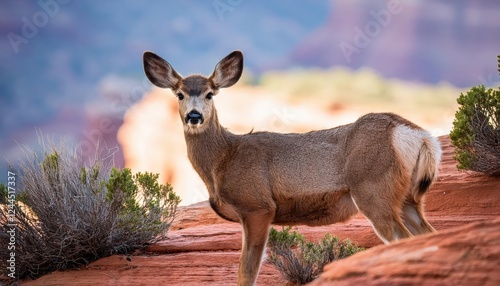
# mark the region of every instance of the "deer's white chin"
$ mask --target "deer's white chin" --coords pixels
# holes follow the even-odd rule
[[[205,129],[205,125],[200,123],[193,124],[191,123],[186,123],[188,124],[184,124],[184,132],[190,134],[198,134],[204,131]]]

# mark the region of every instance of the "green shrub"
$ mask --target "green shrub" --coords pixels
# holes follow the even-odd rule
[[[16,175],[16,200],[14,206],[8,196],[8,191],[4,185],[0,185],[0,237],[1,245],[7,245],[9,238],[6,232],[10,228],[8,224],[8,209],[15,209],[16,231],[15,251],[16,255],[16,274],[18,279],[34,278],[54,270],[79,267],[97,259],[117,253],[128,253],[164,237],[174,218],[180,198],[174,193],[170,185],[158,184],[158,175],[150,173],[138,173],[133,176],[130,169],[119,170],[112,167],[110,160],[98,159],[91,163],[84,164],[76,152],[70,151],[63,147],[42,147],[40,154],[31,150],[25,149],[26,158],[17,171],[13,171]],[[10,252],[5,246],[0,251],[2,274],[6,268],[6,258]]]
[[[294,231],[290,233],[290,226],[281,231],[271,228],[269,239],[269,243],[270,253],[267,261],[275,266],[280,272],[284,279],[291,283],[300,285],[308,283],[314,280],[322,272],[325,265],[333,261],[347,257],[364,249],[353,245],[349,240],[341,241],[336,237],[326,234],[324,239],[317,243],[307,242],[303,236]]]
[[[106,184],[106,197],[109,202],[118,204],[120,207],[119,219],[117,223],[117,229],[113,235],[114,245],[119,245],[118,252],[127,251],[139,247],[158,234],[165,234],[172,222],[178,204],[181,200],[173,191],[172,187],[168,184],[162,185],[158,183],[159,174],[147,173],[138,173],[132,176],[131,169],[126,169],[120,170],[113,168],[109,179]]]
[[[455,158],[458,162],[457,168],[462,170],[466,169],[485,173],[494,176],[500,176],[500,90],[487,89],[483,85],[474,87],[465,94],[461,94],[457,101],[460,105],[459,109],[456,113],[452,131],[450,133],[451,143],[456,146],[456,154]]]

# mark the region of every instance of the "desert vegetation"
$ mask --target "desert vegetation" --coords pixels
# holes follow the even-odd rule
[[[9,242],[8,230],[12,228],[12,217],[8,216],[15,211],[15,250],[10,250],[4,246],[0,250],[0,257],[8,257],[11,251],[15,251],[16,278],[20,279],[37,277],[54,270],[79,267],[102,257],[117,253],[128,254],[134,250],[143,247],[164,237],[174,218],[180,199],[168,184],[163,185],[158,183],[158,174],[142,173],[133,174],[130,169],[117,169],[113,167],[112,160],[97,156],[92,162],[84,163],[74,150],[65,147],[65,145],[43,144],[39,151],[24,148],[25,159],[18,168],[12,168],[11,173],[16,175],[16,193],[14,197],[6,185],[0,185],[0,220],[1,224],[0,239],[2,246]],[[7,267],[6,259],[1,259],[0,266],[3,272]]]
[[[352,244],[349,240],[340,241],[340,239],[327,233],[319,243],[307,242],[303,235],[299,234],[295,231],[291,231],[291,227],[287,227],[279,231],[274,228],[271,229],[269,239],[269,247],[270,253],[267,260],[279,270],[282,276],[290,285],[302,285],[310,282],[317,278],[322,271],[324,266],[329,263],[352,255],[365,249]]]

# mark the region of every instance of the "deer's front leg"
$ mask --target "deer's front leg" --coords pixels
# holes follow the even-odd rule
[[[242,248],[242,253],[240,259],[238,278],[238,285],[255,285],[261,264],[263,252],[265,248],[268,238],[270,226],[273,220],[274,212],[261,212],[259,213],[254,213],[242,216],[243,235]]]

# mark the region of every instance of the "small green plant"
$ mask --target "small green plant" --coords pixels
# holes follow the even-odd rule
[[[130,169],[119,170],[111,166],[111,162],[97,158],[94,162],[85,164],[75,151],[70,151],[63,146],[59,147],[42,145],[41,153],[26,149],[26,159],[15,173],[17,178],[15,195],[9,192],[5,185],[0,185],[0,245],[8,245],[10,237],[6,233],[13,227],[8,223],[15,211],[15,233],[16,279],[34,278],[54,270],[79,267],[102,257],[117,253],[125,254],[154,242],[164,237],[174,218],[180,199],[173,191],[170,185],[158,184],[158,174],[146,173],[132,174]],[[0,252],[2,273],[7,269],[6,260],[12,250],[2,246]]]
[[[128,241],[128,243],[118,243],[122,249],[115,249],[119,252],[125,252],[141,246],[153,236],[159,234],[164,234],[168,229],[173,221],[176,208],[181,199],[174,193],[172,188],[169,184],[163,185],[158,183],[159,175],[147,172],[133,175],[130,169],[126,168],[122,170],[113,168],[106,184],[106,197],[108,202],[120,205],[119,219],[117,223],[117,230],[113,236],[113,240],[120,241]],[[129,235],[133,232],[134,236]]]
[[[474,87],[466,93],[461,94],[457,101],[460,105],[459,109],[456,113],[452,131],[450,133],[450,137],[452,144],[456,146],[456,154],[455,158],[458,162],[457,169],[466,170],[466,169],[485,173],[494,176],[500,176],[500,89],[487,89],[483,85]]]
[[[289,283],[301,285],[311,282],[322,272],[325,265],[331,262],[347,257],[364,249],[354,245],[348,240],[341,241],[336,237],[326,234],[324,239],[317,243],[307,242],[303,236],[295,231],[290,232],[291,228],[287,227],[281,231],[271,228],[269,239],[270,254],[267,261],[275,266]]]

